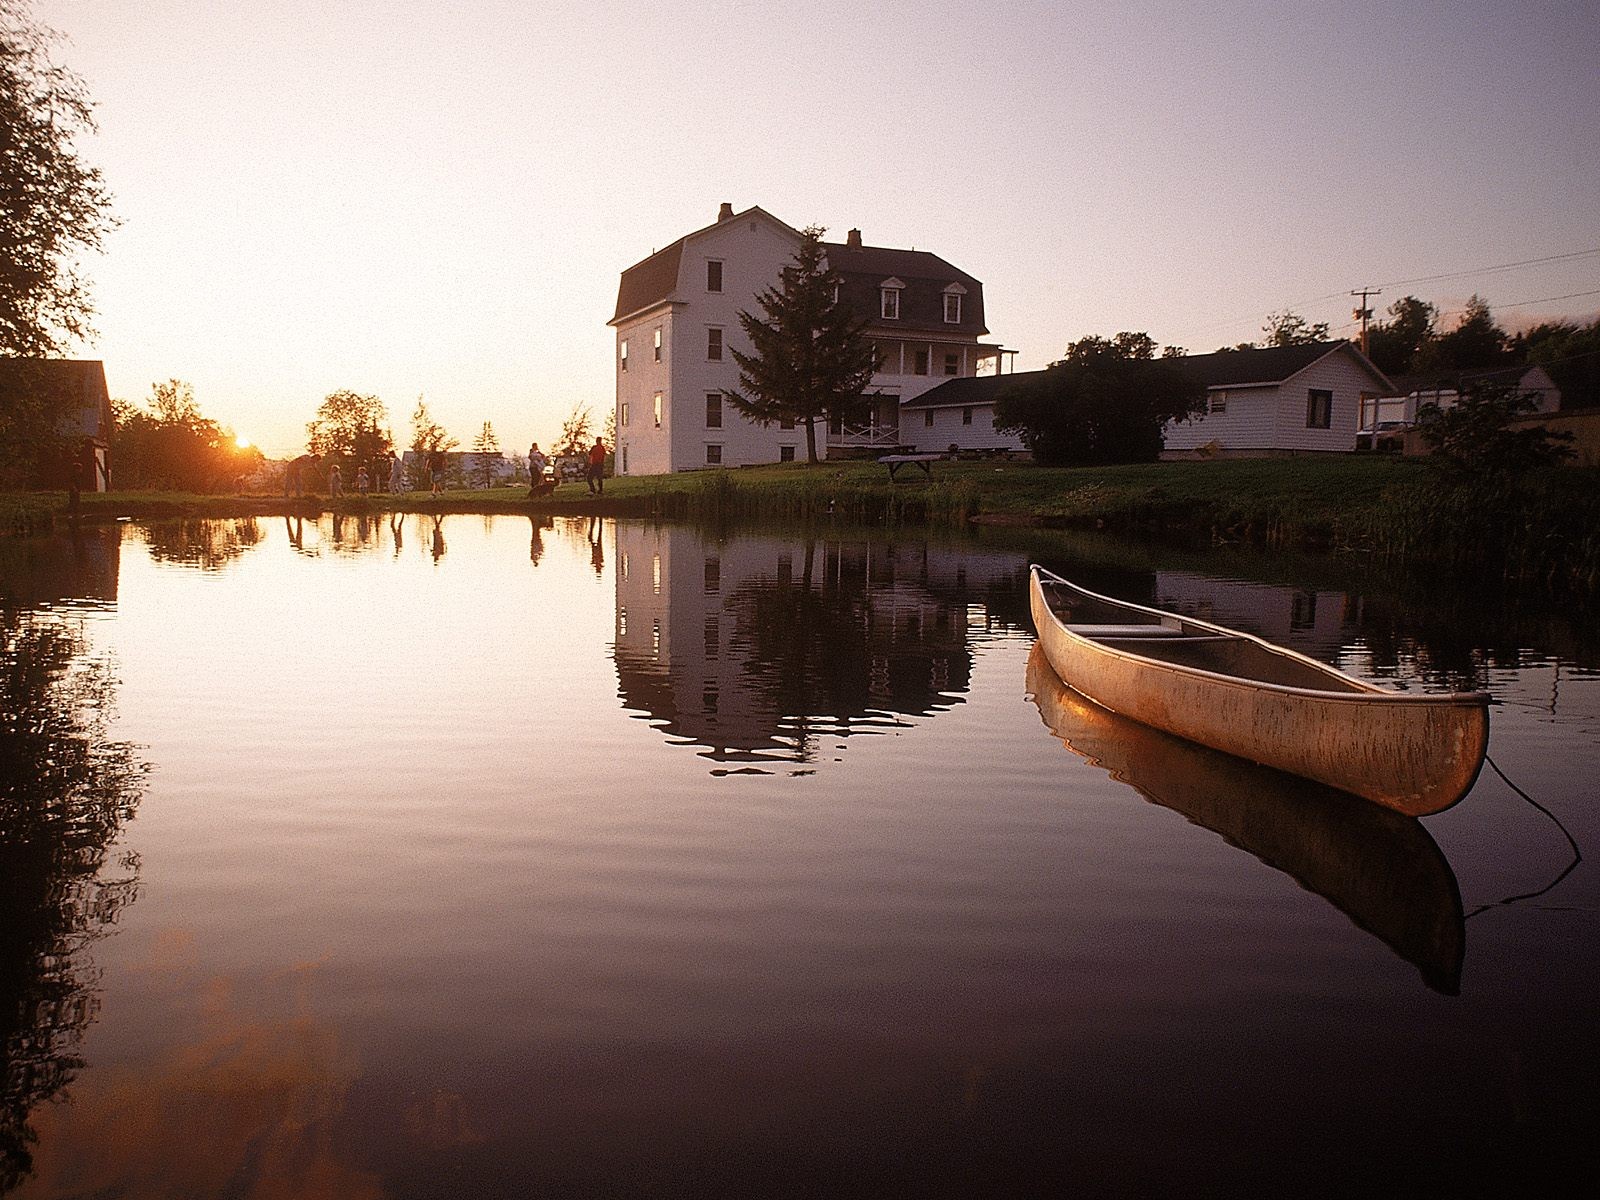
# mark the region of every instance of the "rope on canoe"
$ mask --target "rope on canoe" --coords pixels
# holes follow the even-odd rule
[[[1544,887],[1531,892],[1510,896],[1495,902],[1484,904],[1466,914],[1464,920],[1492,908],[1506,906],[1541,896],[1552,890],[1570,874],[1582,860],[1581,851],[1577,843],[1565,826],[1555,814],[1537,801],[1510,779],[1492,758],[1486,754],[1485,761],[1516,794],[1552,821],[1565,837],[1572,850],[1572,860]]]

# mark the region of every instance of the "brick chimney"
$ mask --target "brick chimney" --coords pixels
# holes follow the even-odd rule
[[[862,247],[861,232],[857,227],[848,231],[847,236],[847,247],[860,249]]]
[[[733,218],[734,214],[732,203],[724,202],[720,205],[717,218],[718,222],[724,221]]]

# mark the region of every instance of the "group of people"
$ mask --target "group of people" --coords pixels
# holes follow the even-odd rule
[[[397,494],[406,490],[404,462],[394,450],[388,450],[375,456],[370,463],[358,464],[353,482],[354,489],[360,494],[391,492]],[[307,452],[290,461],[285,468],[284,496],[303,496],[308,488],[315,489],[317,469],[323,456]],[[343,471],[337,459],[332,459],[327,469],[327,490],[330,498],[343,496],[345,492]]]
[[[353,484],[355,491],[362,495],[387,492],[398,494],[407,490],[405,462],[393,449],[378,454],[370,463],[362,463],[357,466]],[[308,452],[290,461],[284,469],[284,496],[303,496],[308,487],[315,491],[317,469],[323,456]],[[558,481],[547,475],[552,463],[535,441],[529,449],[530,498],[553,492]],[[585,477],[590,495],[603,495],[607,449],[602,439],[597,437],[585,455]],[[448,462],[445,451],[435,450],[426,454],[424,461],[432,495],[440,495],[443,489]],[[330,498],[343,496],[345,492],[343,471],[336,458],[327,467],[327,490]]]
[[[528,465],[530,476],[529,498],[552,493],[558,481],[552,477],[547,477],[546,473],[551,467],[551,459],[541,451],[538,442],[533,442],[528,453]],[[602,438],[597,437],[585,455],[585,477],[590,494],[599,495],[603,494],[606,460],[608,453]]]

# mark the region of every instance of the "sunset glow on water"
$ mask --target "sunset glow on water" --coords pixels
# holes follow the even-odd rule
[[[1259,583],[1223,563],[1095,560],[1070,544],[727,532],[614,521],[411,517],[127,526],[0,548],[0,600],[27,623],[66,629],[113,680],[110,736],[149,766],[97,876],[129,881],[126,897],[68,941],[79,985],[58,994],[12,939],[0,974],[28,1021],[76,1029],[60,1046],[85,1064],[50,1095],[9,1079],[7,1101],[36,1135],[16,1195],[338,1196],[1024,1194],[1070,1180],[1090,1194],[1194,1194],[1499,1177],[1573,1156],[1595,1114],[1596,887],[1586,861],[1545,896],[1504,904],[1549,882],[1571,856],[1560,832],[1489,769],[1459,806],[1421,824],[1346,812],[1279,776],[1118,722],[1040,675],[1023,591],[1029,557],[1117,593],[1249,629],[1387,684],[1445,691],[1470,677],[1494,693],[1490,756],[1589,848],[1597,832],[1591,783],[1600,759],[1600,672],[1592,632],[1553,620],[1445,630],[1399,602],[1319,584]]]

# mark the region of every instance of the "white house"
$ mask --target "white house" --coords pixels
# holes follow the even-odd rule
[[[1166,426],[1162,458],[1287,456],[1301,454],[1354,452],[1362,412],[1378,397],[1392,393],[1395,385],[1348,340],[1187,356],[1175,363],[1206,388],[1206,410],[1201,416]]]
[[[1544,368],[1536,364],[1502,368],[1418,373],[1394,378],[1392,392],[1378,398],[1366,408],[1360,427],[1363,432],[1374,431],[1381,422],[1415,423],[1420,406],[1431,404],[1448,409],[1456,404],[1463,390],[1487,384],[1513,388],[1533,403],[1532,413],[1552,414],[1561,408],[1561,391]]]
[[[998,431],[994,425],[994,405],[999,392],[1014,383],[1033,376],[1036,372],[949,379],[904,403],[900,417],[900,442],[918,452],[946,451],[953,446],[963,450],[1020,452],[1026,449],[1019,435]]]
[[[805,428],[782,425],[761,427],[738,416],[724,394],[739,387],[739,370],[730,350],[748,349],[739,320],[740,311],[760,312],[757,295],[776,285],[802,240],[800,232],[755,206],[737,214],[724,203],[715,223],[683,237],[622,272],[612,326],[616,332],[616,469],[619,474],[651,474],[709,466],[792,461],[805,455]],[[849,446],[901,445],[901,404],[947,379],[997,372],[1004,349],[984,342],[982,283],[929,252],[866,246],[854,229],[844,243],[824,243],[828,264],[842,275],[841,295],[870,320],[868,331],[883,364],[871,387],[877,394],[818,430],[819,454]]]

